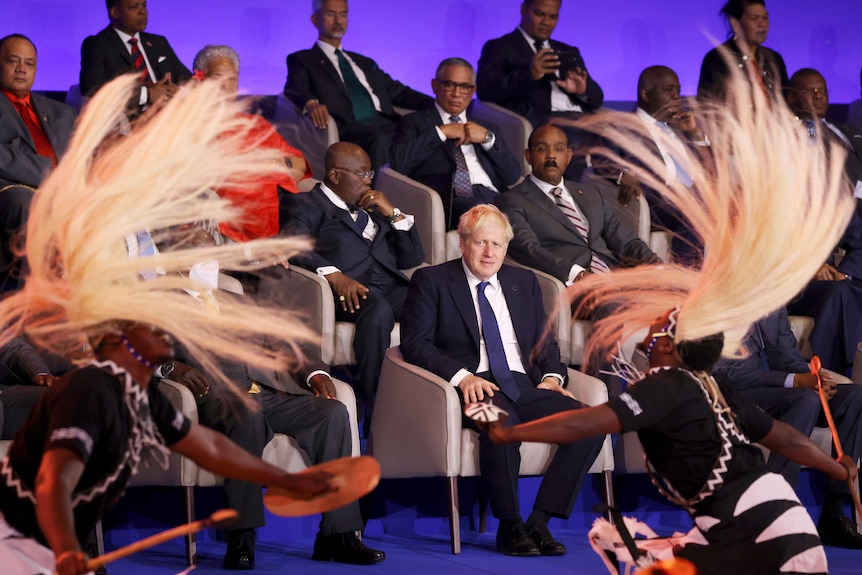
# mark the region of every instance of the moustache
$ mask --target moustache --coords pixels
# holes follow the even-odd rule
[[[544,163],[544,167],[558,167],[556,160],[550,159]]]

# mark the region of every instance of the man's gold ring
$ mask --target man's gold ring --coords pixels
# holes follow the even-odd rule
[[[342,296],[339,296],[339,300],[342,302],[344,302],[346,299],[344,295],[340,295]]]

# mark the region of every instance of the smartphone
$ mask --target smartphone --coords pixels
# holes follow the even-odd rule
[[[573,71],[577,69],[585,69],[585,64],[579,52],[571,51],[556,51],[555,53],[558,57],[560,62],[559,73],[560,78],[565,78],[569,71]]]

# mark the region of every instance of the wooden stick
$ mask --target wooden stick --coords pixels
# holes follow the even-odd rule
[[[230,509],[225,509],[214,512],[209,518],[196,521],[161,532],[87,561],[87,570],[94,571],[99,567],[175,538],[200,531],[205,528],[225,526],[235,522],[238,517],[237,511]]]
[[[821,364],[819,357],[815,355],[812,359],[810,365],[812,374],[816,376],[818,392],[825,415],[833,440],[839,460],[844,454],[837,431],[828,401],[820,378]],[[849,486],[849,490],[856,510],[857,521],[862,520],[862,504],[848,469],[848,476],[847,481]]]

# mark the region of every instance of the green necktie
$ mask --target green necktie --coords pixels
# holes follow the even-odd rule
[[[350,99],[355,120],[362,123],[366,123],[373,119],[377,113],[370,95],[361,83],[354,72],[352,67],[341,50],[337,48],[336,53],[338,60],[340,70]]]

